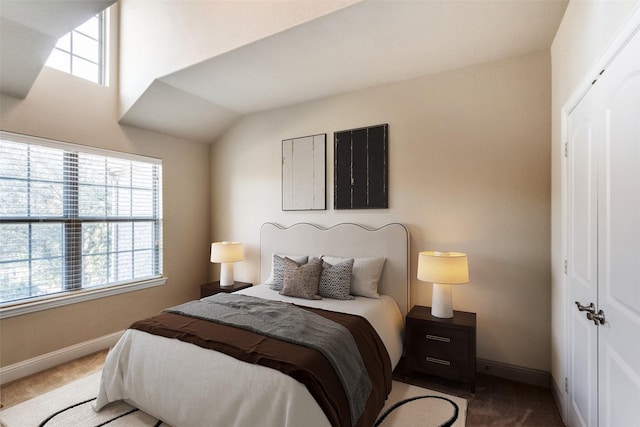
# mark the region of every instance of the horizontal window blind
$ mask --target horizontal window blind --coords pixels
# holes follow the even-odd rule
[[[159,160],[106,151],[20,135],[2,132],[0,143],[0,304],[12,304],[52,295],[99,287],[114,286],[162,276],[162,166]]]

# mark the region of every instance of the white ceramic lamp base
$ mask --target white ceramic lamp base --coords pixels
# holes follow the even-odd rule
[[[451,285],[443,284],[433,283],[431,315],[440,318],[453,318],[452,292]]]
[[[223,287],[229,287],[233,286],[234,282],[233,271],[233,263],[221,263],[220,286]]]

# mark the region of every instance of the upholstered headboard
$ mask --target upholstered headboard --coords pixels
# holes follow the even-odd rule
[[[308,223],[299,223],[286,227],[273,223],[264,223],[261,228],[261,283],[264,283],[270,274],[272,254],[277,253],[296,255],[330,255],[344,257],[384,257],[386,260],[378,289],[379,293],[391,296],[397,303],[403,315],[406,315],[409,307],[409,233],[404,225],[397,223],[388,224],[376,229],[371,229],[354,223],[343,223],[327,228]]]

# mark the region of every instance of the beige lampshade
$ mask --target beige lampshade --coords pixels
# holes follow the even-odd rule
[[[213,263],[231,263],[241,261],[243,260],[243,243],[223,241],[224,242],[215,242],[211,244],[211,252],[210,261]]]
[[[443,284],[460,284],[467,283],[469,279],[467,255],[463,253],[453,252],[424,251],[419,253],[417,278],[422,281]]]

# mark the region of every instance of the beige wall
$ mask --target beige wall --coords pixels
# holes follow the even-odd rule
[[[564,378],[567,374],[566,357],[566,339],[565,310],[572,302],[566,301],[565,282],[563,271],[564,254],[563,200],[562,202],[564,164],[562,130],[562,109],[569,109],[577,100],[579,95],[587,89],[589,84],[600,70],[593,67],[609,59],[613,52],[606,52],[621,29],[635,12],[635,20],[640,26],[640,1],[573,1],[569,3],[551,49],[552,63],[552,210],[552,347],[552,374],[557,392],[564,389]],[[564,412],[564,392],[560,392],[561,404]]]
[[[4,130],[86,145],[161,158],[163,162],[164,220],[164,275],[168,278],[167,285],[5,319],[0,322],[0,362],[6,366],[124,329],[137,319],[154,314],[167,307],[197,297],[199,293],[199,284],[207,281],[210,225],[209,146],[194,143],[138,129],[122,127],[117,124],[116,81],[109,89],[45,67],[26,99],[20,100],[4,96],[0,98],[1,113],[0,128]]]
[[[390,221],[407,224],[411,234],[411,277],[415,277],[417,251],[431,249],[463,251],[469,254],[471,284],[454,288],[455,309],[478,312],[478,357],[546,371],[550,370],[550,266],[549,262],[550,232],[550,133],[551,75],[549,52],[545,51],[520,57],[476,66],[252,115],[238,122],[211,147],[212,239],[240,240],[246,244],[246,260],[235,265],[235,279],[257,283],[259,279],[259,229],[262,222],[271,221],[286,225],[301,221],[327,225],[349,221],[377,227]],[[333,210],[333,131],[389,123],[389,210]],[[286,212],[281,211],[281,139],[327,132],[327,190],[328,207],[326,211]],[[430,305],[431,285],[412,279],[412,304]]]

